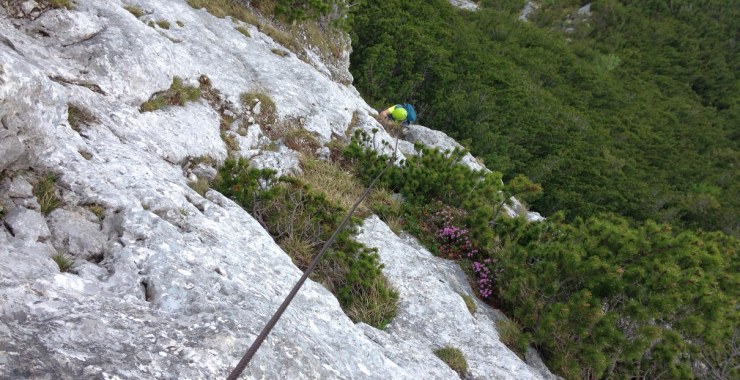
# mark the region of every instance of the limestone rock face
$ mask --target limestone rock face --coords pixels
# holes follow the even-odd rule
[[[225,378],[302,273],[250,214],[212,189],[201,195],[187,185],[191,180],[215,176],[213,168],[230,153],[287,173],[299,169],[297,154],[265,134],[266,128],[245,111],[240,98],[243,93],[264,92],[276,103],[275,123],[297,121],[324,143],[333,138],[346,139],[353,128],[377,133],[378,150],[391,149],[379,141],[394,141],[373,118],[377,114],[333,66],[323,71],[291,54],[282,58],[270,51],[281,46],[251,25],[248,38],[234,28],[243,24],[191,8],[184,0],[155,0],[131,3],[114,0],[74,0],[74,9],[52,9],[35,2],[3,2],[0,8],[0,336],[0,378],[123,379],[198,379]],[[243,375],[247,379],[454,379],[458,377],[432,353],[444,343],[454,343],[468,355],[473,378],[539,378],[536,372],[499,343],[490,316],[469,314],[456,292],[470,292],[460,274],[449,274],[451,264],[433,259],[392,234],[376,219],[370,219],[363,236],[381,249],[388,273],[402,295],[399,316],[386,333],[349,320],[326,288],[308,280]],[[211,94],[182,106],[168,106],[149,112],[140,111],[141,103],[169,88],[175,76],[194,86],[205,74],[218,96]],[[60,199],[59,207],[44,216],[30,184],[49,173],[57,178],[53,189]],[[72,267],[63,273],[52,256],[71,256]],[[146,12],[139,19],[122,7],[134,3]],[[419,290],[433,284],[433,296]],[[157,25],[156,21],[169,21],[169,30]],[[237,148],[225,142],[233,133]],[[429,265],[413,272],[408,265]]]
[[[457,7],[463,9],[471,11],[476,11],[478,10],[478,6],[475,2],[468,0],[449,0],[452,5]]]

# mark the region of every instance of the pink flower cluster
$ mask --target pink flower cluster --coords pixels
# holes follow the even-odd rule
[[[460,212],[445,206],[445,208],[435,213],[435,219],[443,225],[438,229],[436,235],[441,244],[440,249],[440,256],[453,259],[467,258],[473,262],[473,270],[477,279],[476,283],[479,291],[482,298],[488,298],[492,296],[494,287],[493,282],[493,275],[491,269],[493,262],[491,258],[481,254],[480,250],[475,247],[469,236],[469,230],[466,228],[460,228],[455,225],[455,219],[460,216]],[[485,258],[478,257],[483,255]]]
[[[478,279],[477,283],[480,294],[483,299],[490,297],[493,293],[493,281],[489,267],[490,262],[491,264],[491,258],[483,259],[483,263],[476,261],[473,262],[473,269]]]

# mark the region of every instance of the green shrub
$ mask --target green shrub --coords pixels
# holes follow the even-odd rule
[[[52,256],[52,260],[58,265],[60,272],[68,272],[71,268],[73,266],[74,262],[71,257],[63,253],[57,253]]]
[[[297,266],[304,269],[343,219],[345,209],[335,204],[323,193],[314,189],[299,179],[286,177],[276,178],[275,171],[250,168],[244,159],[228,159],[220,169],[212,187],[239,204],[261,223],[265,228],[292,257]],[[328,251],[311,276],[315,281],[320,282],[336,295],[345,312],[355,321],[362,321],[377,327],[384,327],[394,315],[398,296],[383,277],[377,251],[350,239],[360,221],[353,218],[349,227],[340,232],[332,248]]]
[[[184,85],[181,78],[175,76],[169,89],[165,91],[156,93],[146,102],[141,105],[140,110],[142,112],[148,112],[160,109],[168,105],[184,106],[188,102],[198,100],[201,96],[201,90],[197,87]]]
[[[437,356],[462,378],[464,378],[468,370],[468,365],[466,360],[463,354],[459,349],[449,346],[442,348],[434,351],[435,355]]]
[[[33,193],[36,197],[41,208],[41,212],[46,215],[58,207],[61,202],[59,198],[56,195],[54,185],[56,181],[56,176],[49,174],[37,181],[33,188]]]

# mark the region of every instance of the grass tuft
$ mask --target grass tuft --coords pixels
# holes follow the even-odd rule
[[[102,206],[97,204],[93,204],[93,205],[88,206],[88,208],[92,213],[96,215],[99,221],[102,221],[105,217],[105,210]]]
[[[205,197],[206,192],[210,189],[210,184],[208,180],[204,178],[199,178],[195,181],[189,181],[188,184],[189,187],[194,190],[203,197]]]
[[[73,5],[71,1],[69,0],[49,0],[49,3],[52,8],[60,8],[73,9]]]
[[[156,25],[163,29],[169,30],[171,26],[171,24],[166,20],[160,20],[156,22]]]
[[[251,35],[248,28],[240,26],[241,27],[236,27],[237,32],[238,31],[246,37],[251,37]]]
[[[177,20],[176,23],[179,27],[184,27],[184,25],[185,25],[183,21]]]
[[[181,78],[175,76],[170,88],[165,91],[156,93],[147,101],[142,104],[140,108],[140,112],[149,112],[160,109],[168,105],[184,106],[189,101],[195,101],[201,97],[201,90],[197,87],[184,85]]]
[[[364,187],[360,181],[350,173],[344,170],[335,163],[320,160],[310,157],[303,157],[301,161],[303,172],[302,180],[309,184],[312,187],[326,195],[329,200],[346,210],[349,210],[364,191]],[[357,209],[358,216],[365,217],[369,215],[370,211],[364,202]]]
[[[129,12],[137,18],[139,18],[146,14],[145,13],[141,7],[134,5],[126,5],[122,7]]]
[[[80,132],[82,124],[89,125],[98,121],[91,112],[84,108],[80,106],[69,103],[68,106],[68,122],[71,128],[76,132]]]
[[[271,52],[281,57],[285,57],[290,55],[291,54],[287,51],[279,48],[274,48],[270,50],[272,51]]]
[[[466,373],[468,369],[468,365],[466,360],[463,354],[459,349],[449,346],[437,350],[433,352],[444,362],[462,378],[464,378]]]
[[[471,315],[475,314],[477,310],[477,306],[472,296],[467,294],[460,294],[464,301]]]
[[[225,132],[221,132],[221,137],[225,144],[229,153],[234,152],[236,152],[240,150],[240,146],[235,136]]]
[[[259,115],[254,115],[257,123],[264,127],[275,124],[277,120],[277,113],[276,106],[271,97],[264,92],[258,91],[253,92],[243,93],[241,96],[241,100],[244,107],[249,110],[253,110],[260,103],[260,111]]]
[[[51,257],[53,261],[57,264],[60,271],[63,272],[67,272],[70,270],[74,263],[71,257],[63,253],[57,253]]]
[[[519,356],[524,359],[524,355],[529,344],[529,340],[527,335],[522,333],[522,328],[516,321],[509,319],[499,319],[495,321],[497,330],[499,334],[499,338],[505,345]]]
[[[41,208],[41,212],[46,215],[58,207],[61,202],[60,199],[55,195],[54,186],[56,179],[55,175],[49,174],[37,182],[33,188],[33,193],[36,197]]]

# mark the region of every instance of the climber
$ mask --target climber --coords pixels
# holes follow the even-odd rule
[[[404,104],[398,104],[390,107],[380,112],[380,116],[381,120],[388,120],[393,121],[400,124],[405,127],[412,123],[416,120],[416,112],[411,104],[406,103]]]

